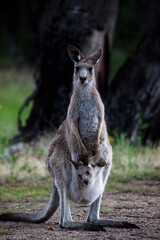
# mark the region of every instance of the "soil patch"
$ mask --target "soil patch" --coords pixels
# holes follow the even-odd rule
[[[49,220],[45,223],[39,224],[31,224],[19,222],[20,223],[8,222],[0,222],[0,239],[5,240],[9,240],[13,239],[22,240],[30,239],[59,240],[63,239],[68,240],[104,240],[109,239],[113,240],[136,239],[160,239],[160,216],[159,212],[160,208],[160,180],[136,181],[135,180],[131,182],[123,184],[123,189],[112,189],[104,193],[101,206],[101,218],[120,219],[139,225],[140,229],[123,229],[106,227],[106,232],[95,232],[71,230],[60,229],[58,224],[60,213],[59,209],[56,214]],[[35,203],[28,200],[24,201],[21,201],[4,204],[0,204],[0,207],[11,209],[20,208],[29,206],[28,212],[36,212],[43,208],[46,204],[46,202],[39,203],[35,202]],[[71,205],[71,210],[72,216],[75,221],[84,221],[87,216],[88,208],[72,204]]]

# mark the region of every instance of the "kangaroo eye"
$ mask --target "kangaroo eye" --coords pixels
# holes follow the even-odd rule
[[[88,171],[85,172],[87,173],[85,174],[90,175],[90,172]]]
[[[78,72],[80,68],[77,66],[76,68],[76,72]]]
[[[89,69],[89,72],[92,72],[93,68],[91,67],[89,67],[88,71]]]

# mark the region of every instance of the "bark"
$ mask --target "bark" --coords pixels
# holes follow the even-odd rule
[[[32,95],[25,101],[19,112],[18,119],[18,123],[20,134],[13,140],[17,141],[28,138],[29,139],[35,136],[38,132],[50,127],[58,126],[62,122],[66,115],[72,88],[72,83],[73,65],[68,56],[67,49],[67,45],[70,44],[77,46],[86,55],[88,55],[100,47],[105,48],[103,58],[97,67],[98,84],[101,89],[108,87],[107,80],[109,72],[110,53],[111,49],[114,28],[116,20],[118,7],[118,0],[104,0],[94,1],[90,0],[86,1],[82,0],[68,0],[64,1],[60,0],[51,0],[48,9],[48,18],[45,30],[42,52],[40,59],[39,70],[39,76],[36,83],[36,88]],[[25,126],[22,126],[21,117],[22,110],[32,101],[33,105],[30,115],[26,122]]]
[[[137,47],[137,48],[118,72],[109,90],[106,94],[105,102],[106,102],[107,115],[108,119],[107,120],[109,129],[113,130],[117,129],[124,132],[128,133],[128,136],[133,140],[137,139],[138,136],[142,137],[144,141],[150,140],[152,141],[156,141],[160,139],[160,34],[159,21],[160,20],[156,19],[156,23],[151,28],[145,35]]]

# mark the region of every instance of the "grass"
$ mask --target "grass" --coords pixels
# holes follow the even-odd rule
[[[105,214],[110,214],[114,212],[113,210],[108,210],[100,209],[100,213]]]
[[[10,230],[0,230],[0,235],[7,235],[12,234],[12,231]]]
[[[139,179],[143,180],[148,179],[159,178],[160,166],[160,147],[155,147],[148,145],[145,147],[139,143],[131,143],[128,139],[122,136],[114,140],[112,144],[113,150],[113,165],[109,179],[115,182],[115,188],[119,188],[121,187],[120,183],[127,182],[133,179]],[[3,183],[11,179],[16,181],[23,180],[29,178],[37,179],[47,177],[48,174],[45,168],[45,160],[47,152],[49,140],[52,138],[52,134],[47,134],[44,136],[39,137],[39,141],[31,145],[27,144],[23,144],[22,149],[19,155],[14,155],[9,159],[6,160],[5,155],[1,153],[0,166],[0,182]]]
[[[29,69],[23,69],[19,70],[12,68],[13,69],[1,70],[0,73],[0,117],[1,115],[0,122],[0,137],[1,141],[6,141],[6,136],[11,137],[18,132],[17,125],[17,115],[19,110],[27,96],[33,92],[34,86],[33,75],[33,71]],[[24,112],[23,116],[23,121],[25,121],[30,109],[26,109],[28,110]]]
[[[112,189],[121,190],[123,190],[123,184],[122,183],[112,182],[108,182],[108,184],[106,186],[106,190],[108,191]]]
[[[4,146],[2,146],[0,159],[0,183],[9,182],[7,181],[14,182],[26,179],[32,179],[36,182],[36,179],[45,178],[49,177],[48,176],[45,165],[45,160],[48,147],[49,140],[51,139],[52,135],[53,134],[47,134],[46,136],[41,137],[39,142],[35,142],[32,146],[28,144],[23,143],[21,151],[19,155],[12,155],[11,158],[6,158],[5,155],[5,150]]]
[[[0,186],[0,199],[1,203],[6,202],[17,201],[21,199],[30,199],[31,201],[35,201],[42,202],[47,199],[49,198],[51,191],[51,183],[50,185],[44,184],[42,185],[38,184],[34,186],[21,186],[12,187],[11,185],[5,186]]]
[[[111,67],[110,82],[112,81],[116,74],[118,70],[118,68],[119,70],[121,66],[122,68],[122,66],[127,59],[128,57],[128,53],[124,51],[119,49],[120,48],[116,48],[113,52],[111,58]]]
[[[133,199],[128,197],[119,197],[115,199],[118,199],[116,200],[125,201],[133,201]]]
[[[121,136],[117,137],[112,144],[113,150],[113,167],[112,169],[110,178],[113,179],[118,182],[125,182],[129,181],[134,178],[137,179],[146,179],[159,178],[160,176],[160,146],[156,147],[150,144],[146,146],[142,146],[140,140],[136,142],[132,143],[126,138],[125,134],[121,134]]]
[[[10,209],[9,209],[5,207],[3,207],[3,204],[1,208],[0,206],[0,213],[5,213],[20,212],[24,212],[26,210],[35,210],[36,208],[37,207],[33,204],[32,206],[31,204],[24,206],[24,204],[22,208],[22,206],[18,204],[16,207],[15,203],[13,207],[13,204]]]

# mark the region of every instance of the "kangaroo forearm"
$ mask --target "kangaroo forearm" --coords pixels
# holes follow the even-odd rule
[[[75,135],[78,142],[80,153],[80,154],[84,155],[82,154],[86,154],[86,149],[81,139],[77,126],[74,124],[73,126],[73,130]]]
[[[98,130],[97,139],[97,143],[99,144],[100,137],[102,129],[103,121],[103,119],[101,118],[99,118]]]
[[[99,118],[98,127],[97,137],[95,145],[94,154],[94,156],[97,152],[98,153],[100,141],[101,131],[102,133],[103,119],[101,118]]]

